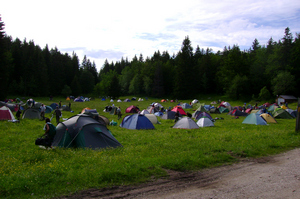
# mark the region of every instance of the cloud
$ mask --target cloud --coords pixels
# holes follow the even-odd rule
[[[50,49],[56,47],[61,51],[70,53],[75,52],[81,60],[85,54],[92,61],[96,62],[97,66],[100,70],[105,60],[117,62],[123,57],[130,60],[136,55],[143,54],[144,58],[151,56],[157,51],[168,51],[171,55],[179,51],[185,37],[189,36],[194,50],[198,44],[200,48],[211,48],[215,51],[222,49],[226,46],[239,45],[241,50],[250,48],[256,37],[262,46],[272,37],[276,42],[283,37],[285,28],[289,26],[292,33],[300,32],[300,2],[293,0],[242,0],[224,0],[220,1],[194,0],[183,1],[163,0],[142,1],[136,0],[119,0],[107,1],[87,0],[83,3],[78,0],[54,0],[50,2],[35,0],[16,0],[12,1],[2,1],[0,10],[7,34],[15,38],[32,40],[43,48],[47,43]]]

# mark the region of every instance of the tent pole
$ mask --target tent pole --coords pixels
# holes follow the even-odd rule
[[[300,127],[300,98],[298,98],[297,112],[296,125],[296,132],[298,132]]]

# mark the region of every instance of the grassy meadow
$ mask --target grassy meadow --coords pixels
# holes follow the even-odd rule
[[[278,124],[270,124],[265,126],[241,124],[245,117],[234,118],[226,113],[220,114],[211,114],[213,118],[221,117],[225,120],[215,120],[215,127],[209,127],[189,130],[183,129],[173,129],[174,121],[158,119],[161,124],[155,124],[155,130],[130,130],[119,127],[121,120],[117,120],[117,115],[111,115],[103,111],[104,107],[113,104],[108,100],[97,99],[87,102],[73,102],[71,107],[74,113],[63,111],[62,118],[68,118],[79,113],[84,108],[88,107],[97,110],[99,114],[117,122],[118,126],[107,126],[113,135],[123,146],[115,149],[92,150],[88,149],[68,149],[58,148],[46,150],[35,145],[35,139],[43,134],[44,121],[24,119],[17,123],[0,121],[0,198],[52,198],[70,194],[89,188],[99,188],[124,185],[136,184],[162,177],[167,175],[166,169],[181,171],[193,171],[237,162],[241,157],[245,158],[265,156],[278,153],[298,147],[300,143],[300,134],[295,132],[296,119],[277,119]],[[150,98],[146,101],[113,102],[116,106],[120,106],[124,117],[126,108],[131,105],[139,106],[140,110],[146,109],[153,102],[160,102],[165,108],[174,107],[176,103],[166,102],[162,103],[159,99]],[[62,105],[68,105],[69,101],[62,98],[54,98],[52,102],[47,98],[35,98],[35,101],[49,105],[54,102],[62,101]],[[207,98],[198,100],[202,103],[208,104],[219,99]],[[233,106],[243,105],[244,101],[227,101]],[[195,108],[184,110],[193,114]],[[288,106],[296,110],[296,103]],[[55,116],[51,122],[56,125]],[[188,103],[192,100],[180,101]],[[51,117],[50,112],[46,117]]]

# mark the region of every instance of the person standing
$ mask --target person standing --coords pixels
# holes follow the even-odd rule
[[[117,109],[118,121],[122,116],[120,105]]]
[[[41,112],[40,115],[43,121],[44,119],[45,121],[45,114],[46,108],[44,104],[43,103],[40,107]]]
[[[57,106],[55,112],[56,118],[57,125],[59,123],[61,115],[61,112]]]
[[[19,104],[18,111],[16,112],[16,116],[17,120],[20,120],[21,112],[22,114],[21,107]]]

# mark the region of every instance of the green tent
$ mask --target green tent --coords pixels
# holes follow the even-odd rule
[[[80,148],[90,148],[94,149],[107,148],[117,147],[122,146],[114,137],[105,125],[101,124],[96,120],[89,116],[85,114],[78,114],[61,123],[58,124],[56,128],[56,134],[53,141],[52,145],[55,146],[69,148],[69,147]]]
[[[30,108],[26,109],[23,113],[22,119],[41,119],[40,113],[39,109],[33,108]]]
[[[267,123],[260,115],[253,113],[250,114],[246,117],[242,123],[244,124],[248,124],[263,125],[267,125]]]
[[[200,105],[196,111],[198,111],[205,112],[206,110],[204,107],[204,105]]]
[[[228,109],[222,106],[221,106],[218,108],[220,113],[228,113],[230,111]]]
[[[285,110],[281,108],[278,108],[272,113],[274,118],[285,119],[294,119],[294,117]]]

